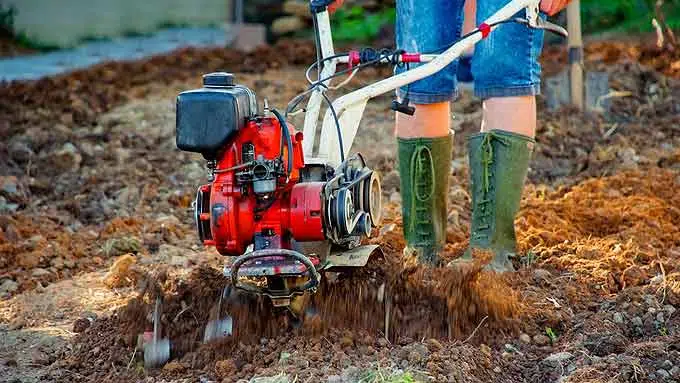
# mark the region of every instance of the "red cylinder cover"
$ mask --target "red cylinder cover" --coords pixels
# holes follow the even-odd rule
[[[305,166],[302,148],[302,134],[289,127],[290,135],[293,145],[293,169],[287,170],[288,178],[281,176],[277,177],[275,190],[269,200],[264,200],[254,192],[252,183],[238,183],[236,173],[243,170],[243,153],[244,144],[251,144],[254,149],[254,158],[273,160],[279,157],[281,153],[282,132],[278,119],[270,117],[259,117],[249,121],[245,127],[239,131],[235,138],[226,145],[218,160],[210,194],[210,214],[203,214],[201,219],[209,219],[212,239],[204,241],[204,245],[214,245],[221,255],[242,255],[253,241],[257,233],[267,233],[268,237],[280,239],[281,243],[272,247],[289,248],[291,237],[299,241],[316,241],[325,239],[323,227],[321,192],[325,183],[319,182],[300,183],[300,170]],[[283,167],[287,168],[288,158],[287,147],[284,143]]]

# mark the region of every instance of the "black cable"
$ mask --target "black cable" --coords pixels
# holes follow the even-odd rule
[[[276,116],[279,121],[282,132],[285,139],[287,143],[288,155],[288,165],[287,170],[288,176],[292,172],[293,168],[293,152],[292,141],[288,127],[284,118],[276,109],[271,109],[272,113]]]
[[[350,56],[347,54],[334,54],[336,55],[329,56],[317,61],[308,67],[305,73],[305,76],[307,80],[311,85],[315,82],[310,79],[309,74],[313,68],[321,68],[321,64],[326,63],[324,62],[328,61],[342,57]],[[320,76],[320,69],[319,69],[317,77],[317,80]]]
[[[345,158],[343,141],[341,129],[338,117],[330,99],[326,96],[325,92],[321,92],[322,96],[327,101],[328,106],[331,111],[335,121],[339,147],[340,149],[340,155],[341,163],[344,162]]]
[[[381,56],[375,60],[369,62],[363,63],[328,76],[315,82],[311,86],[313,87],[323,83],[329,80],[354,70],[377,64],[385,58],[389,58],[392,63],[391,55]],[[441,53],[440,50],[444,51],[464,39],[473,35],[477,33],[482,33],[480,29],[476,29],[462,36],[454,42],[443,48],[439,50],[430,52],[420,53],[421,54],[432,54]],[[489,24],[490,28],[500,24],[509,23],[516,22],[514,23],[525,24],[519,20],[513,19],[508,20],[504,20]]]

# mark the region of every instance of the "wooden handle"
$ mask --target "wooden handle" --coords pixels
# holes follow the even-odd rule
[[[573,105],[582,110],[584,105],[583,74],[583,49],[581,25],[580,4],[580,0],[574,0],[567,6],[567,21],[569,54],[570,76],[570,85],[571,101]]]

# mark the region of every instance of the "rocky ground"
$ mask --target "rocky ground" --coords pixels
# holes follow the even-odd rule
[[[283,42],[248,54],[225,50],[188,49],[142,61],[104,64],[71,74],[34,81],[0,85],[0,266],[0,381],[227,381],[375,382],[390,381],[531,382],[680,381],[680,193],[680,108],[679,57],[640,43],[597,43],[587,48],[586,66],[610,71],[614,96],[609,114],[585,116],[570,110],[551,112],[541,106],[537,148],[516,226],[523,256],[517,260],[518,273],[502,277],[479,271],[477,267],[459,271],[417,268],[401,260],[400,201],[389,97],[380,97],[368,106],[355,146],[383,176],[386,219],[371,241],[382,245],[385,255],[358,274],[329,276],[311,302],[319,309],[321,321],[290,330],[287,319],[258,301],[227,308],[236,319],[234,337],[202,346],[202,331],[225,281],[219,273],[223,260],[213,251],[197,245],[190,209],[196,186],[205,181],[206,172],[200,157],[176,150],[174,140],[174,96],[180,91],[199,86],[201,73],[221,69],[235,71],[238,80],[279,108],[305,87],[302,66],[314,57],[309,43]],[[479,126],[480,102],[465,94],[456,104],[452,123],[457,134],[451,178],[447,258],[457,258],[465,247],[470,216],[465,141]],[[167,299],[162,324],[173,345],[172,361],[160,370],[144,370],[136,338],[150,326],[151,297],[160,290]],[[543,60],[550,73],[562,66],[557,49],[550,49]],[[370,70],[356,78],[356,87],[388,72]]]

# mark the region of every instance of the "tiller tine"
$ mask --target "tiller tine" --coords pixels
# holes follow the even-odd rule
[[[144,364],[146,368],[152,368],[164,365],[170,359],[170,344],[169,339],[165,338],[161,339],[160,337],[161,331],[160,327],[161,317],[161,298],[157,297],[154,310],[153,319],[153,332],[152,339],[144,344]]]
[[[328,257],[323,269],[323,271],[344,268],[349,268],[351,267],[356,268],[365,266],[371,257],[383,254],[381,248],[377,245],[364,245],[349,249],[333,249]]]
[[[203,342],[207,343],[213,340],[223,338],[232,335],[233,327],[233,320],[231,316],[227,315],[222,316],[221,311],[222,301],[230,295],[231,287],[227,286],[222,291],[216,308],[215,315],[211,315],[212,319],[207,322],[204,332]]]

